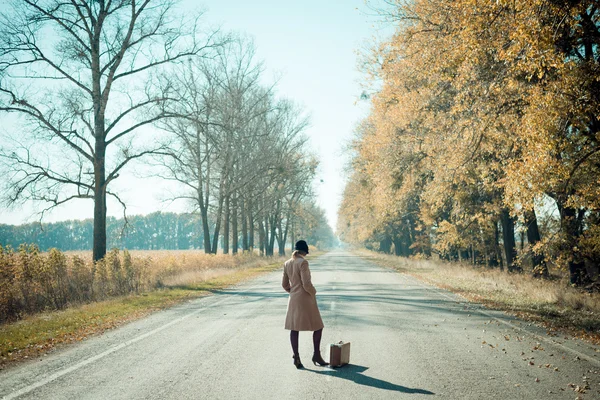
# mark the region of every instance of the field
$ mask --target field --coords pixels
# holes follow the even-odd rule
[[[84,340],[89,336],[113,328],[130,320],[142,317],[149,313],[190,299],[199,297],[258,275],[281,267],[284,257],[261,257],[255,254],[223,255],[209,255],[199,251],[154,251],[110,252],[103,263],[92,264],[90,252],[62,252],[39,253],[33,247],[15,252],[3,248],[0,260],[0,303],[3,312],[0,325],[0,368],[10,362],[41,356],[58,345]]]

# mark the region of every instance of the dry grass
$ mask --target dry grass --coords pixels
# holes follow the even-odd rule
[[[273,262],[274,258],[265,258],[253,253],[240,253],[236,255],[215,254],[206,254],[202,251],[129,251],[110,250],[103,260],[93,263],[91,252],[63,252],[53,249],[46,253],[42,253],[34,246],[22,246],[16,251],[10,248],[0,248],[0,324],[21,319],[27,315],[53,310],[61,310],[74,305],[106,300],[114,297],[147,292],[157,289],[176,286],[194,285],[227,273],[232,269],[260,267]]]
[[[19,321],[0,324],[0,370],[5,364],[29,358],[39,357],[58,345],[83,340],[90,335],[100,333],[131,320],[139,318],[155,310],[165,308],[191,298],[203,296],[254,277],[259,274],[280,268],[284,258],[280,257],[266,258],[251,254],[225,255],[207,255],[200,251],[135,251],[131,254],[134,264],[144,265],[145,281],[151,283],[148,288],[140,293],[114,297],[86,304],[76,303],[70,304],[66,309],[25,315]],[[77,256],[86,260],[92,257],[90,252],[68,252],[67,257]]]
[[[551,330],[559,330],[590,340],[595,343],[600,343],[600,294],[586,292],[570,286],[566,278],[554,280],[539,280],[527,274],[511,274],[495,269],[479,268],[471,266],[434,260],[409,259],[366,251],[360,251],[359,256],[368,257],[379,264],[413,276],[432,284],[449,290],[459,294],[470,300],[479,302],[491,308],[507,311],[522,318],[542,324]]]

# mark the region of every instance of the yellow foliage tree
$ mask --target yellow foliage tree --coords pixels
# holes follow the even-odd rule
[[[585,262],[598,264],[600,241],[596,227],[600,218],[600,138],[599,134],[600,98],[599,10],[596,1],[561,2],[546,0],[519,2],[500,0],[416,0],[411,2],[397,1],[388,14],[396,25],[396,32],[390,39],[374,47],[368,57],[370,74],[378,89],[372,100],[371,113],[360,130],[355,145],[354,172],[348,184],[340,210],[340,229],[353,241],[367,241],[381,232],[393,238],[404,237],[413,249],[424,252],[423,240],[443,256],[492,265],[500,263],[500,234],[504,250],[502,258],[509,270],[518,270],[515,246],[515,226],[518,218],[526,231],[536,272],[547,273],[543,255],[554,254],[554,261],[570,269],[572,283],[583,284]],[[560,213],[561,230],[559,235],[541,240],[533,205],[545,196],[553,198]],[[401,239],[394,247],[403,247]]]

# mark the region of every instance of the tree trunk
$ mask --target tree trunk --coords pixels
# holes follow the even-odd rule
[[[394,245],[394,254],[397,256],[401,256],[402,254],[402,241],[399,235],[394,235],[392,241]]]
[[[520,248],[522,254],[524,251],[525,233],[526,232],[520,231],[519,233],[520,243]]]
[[[230,215],[231,211],[230,206],[230,195],[228,194],[225,199],[224,229],[223,236],[223,254],[229,254],[229,250],[230,228]]]
[[[527,226],[526,233],[529,246],[529,250],[531,257],[534,277],[548,278],[549,274],[547,264],[545,263],[543,254],[535,253],[532,248],[541,240],[535,212],[533,209],[530,211],[525,212],[525,222]]]
[[[100,261],[106,254],[107,237],[106,230],[106,216],[107,212],[106,201],[106,182],[105,159],[104,123],[103,119],[100,121],[96,121],[96,134],[94,172],[95,177],[94,194],[94,216],[93,239],[93,261]]]
[[[248,210],[247,208],[248,220],[249,230],[248,247],[251,252],[254,250],[254,235],[255,231],[254,222],[254,217],[252,207],[252,203],[248,201]]]
[[[504,245],[504,250],[506,261],[506,266],[508,271],[511,272],[520,270],[520,268],[514,266],[514,262],[516,255],[515,241],[514,234],[515,233],[514,226],[514,219],[510,215],[508,209],[504,208],[506,209],[502,209],[501,214],[502,234]]]
[[[242,247],[244,252],[248,251],[249,249],[248,236],[248,222],[247,224],[248,219],[246,209],[246,204],[243,198],[242,197],[240,207],[241,211],[242,233]]]
[[[106,170],[105,161],[106,149],[105,126],[105,104],[103,100],[101,89],[100,52],[100,36],[97,31],[91,42],[92,97],[94,109],[94,129],[95,143],[94,166],[94,217],[93,240],[93,261],[100,261],[106,254],[106,244],[107,240],[106,227],[106,215],[107,211],[106,200]]]
[[[499,236],[500,236],[497,222],[494,222],[494,236],[492,245],[493,251],[490,257],[490,266],[493,267],[499,266],[500,270],[504,270],[503,265],[502,257],[499,244]]]
[[[296,243],[295,236],[295,219],[292,215],[291,220],[291,234],[290,232],[291,243],[290,250],[291,248],[291,253],[293,253],[295,246],[295,241]]]
[[[216,255],[218,248],[218,243],[220,230],[221,220],[223,208],[223,197],[220,193],[219,198],[218,207],[216,216],[215,225],[213,236],[212,253]]]
[[[289,221],[290,217],[289,216],[290,212],[289,211],[286,217],[285,229],[282,225],[282,220],[283,219],[279,218],[278,225],[278,254],[281,256],[285,256],[285,244],[287,240],[287,236],[289,227]]]
[[[273,256],[274,254],[274,247],[276,235],[276,222],[275,217],[271,217],[270,226],[269,248],[269,256]]]
[[[207,254],[213,253],[211,243],[210,229],[208,215],[208,209],[210,202],[211,186],[210,188],[211,168],[211,161],[209,155],[209,145],[207,140],[205,143],[206,165],[206,172],[205,187],[203,190],[202,171],[200,168],[198,171],[198,188],[199,204],[201,212],[202,224],[204,238],[204,249]],[[198,162],[198,166],[201,167],[201,162]]]
[[[261,218],[259,218],[258,221],[259,242],[259,247],[260,255],[262,256],[266,255],[266,247],[265,245],[266,241],[265,234],[265,230],[263,226],[263,223]]]
[[[589,281],[584,261],[578,249],[578,239],[581,234],[581,226],[585,210],[581,209],[579,210],[569,207],[559,207],[561,214],[561,226],[566,236],[566,252],[570,252],[572,256],[568,263],[570,283],[574,285],[581,286],[588,283]]]
[[[267,216],[264,223],[265,229],[265,254],[266,256],[270,256],[272,255],[272,251],[270,246],[271,240],[273,238],[270,231],[270,218]]]
[[[231,223],[232,229],[232,253],[237,255],[239,245],[238,228],[238,215],[237,202],[237,198],[235,195],[232,199],[232,219]]]
[[[379,251],[384,253],[388,254],[392,251],[391,250],[392,241],[389,235],[385,235],[383,239],[381,240],[380,241]]]
[[[206,207],[201,207],[201,222],[203,231],[203,235],[204,251],[208,254],[212,253],[210,230],[208,218],[208,213]]]
[[[415,243],[416,237],[416,230],[414,220],[413,218],[408,218],[407,221],[408,228],[406,234],[406,255],[407,257],[411,256],[414,252],[414,249],[410,247]]]
[[[278,246],[278,255],[281,256],[285,256],[285,239],[284,237],[282,224],[281,219],[278,224],[277,240]]]

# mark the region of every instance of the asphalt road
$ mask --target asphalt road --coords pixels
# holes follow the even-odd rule
[[[296,370],[292,363],[289,333],[283,329],[288,295],[280,287],[281,272],[265,275],[243,285],[163,311],[86,341],[57,351],[50,355],[0,372],[0,397],[34,399],[427,399],[555,399],[600,399],[600,353],[594,347],[577,340],[548,336],[543,330],[500,313],[487,310],[447,292],[425,285],[411,277],[376,266],[368,260],[344,252],[332,252],[310,261],[317,297],[325,325],[322,347],[325,359],[329,355],[328,344],[342,340],[351,342],[351,364],[339,369],[316,367],[310,363],[312,352],[311,333],[300,333],[300,351],[306,370]],[[582,395],[574,390],[589,386]]]

